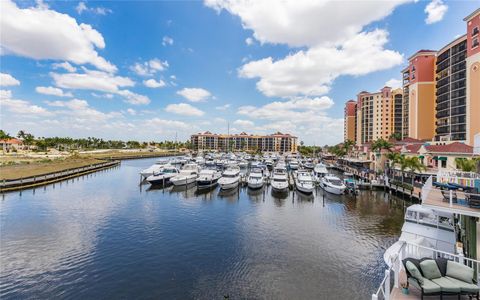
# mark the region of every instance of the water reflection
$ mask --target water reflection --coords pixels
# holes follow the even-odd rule
[[[17,298],[185,298],[216,299],[228,294],[230,298],[321,299],[366,299],[381,280],[383,266],[382,255],[384,250],[398,238],[403,219],[404,202],[383,192],[362,191],[357,197],[325,194],[319,189],[312,196],[293,191],[275,193],[269,185],[255,191],[244,187],[223,192],[217,187],[199,190],[194,185],[175,187],[151,188],[147,185],[139,185],[138,171],[151,164],[154,160],[126,161],[118,168],[36,190],[7,194],[0,203],[0,295],[2,299]]]

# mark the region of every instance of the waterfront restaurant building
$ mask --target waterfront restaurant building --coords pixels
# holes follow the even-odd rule
[[[216,134],[206,131],[207,132],[191,135],[191,143],[194,151],[236,151],[253,151],[286,153],[296,153],[298,145],[297,142],[297,137],[291,135],[278,132],[270,135],[254,135],[243,132],[239,134]]]

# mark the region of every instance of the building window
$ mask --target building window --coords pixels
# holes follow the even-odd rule
[[[476,27],[473,28],[472,32],[472,36],[474,36],[478,34],[479,33],[479,29],[477,25]]]
[[[476,39],[473,39],[472,48],[474,48],[478,46],[479,45],[479,41],[478,38],[474,38]]]

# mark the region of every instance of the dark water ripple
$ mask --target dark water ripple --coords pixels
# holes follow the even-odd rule
[[[124,161],[120,167],[39,189],[4,195],[0,203],[0,299],[32,298],[43,299],[109,299],[116,298],[157,299],[222,299],[227,295],[232,299],[367,299],[381,281],[384,267],[382,257],[384,250],[398,238],[402,222],[405,202],[382,192],[363,191],[356,199],[344,196],[324,195],[320,189],[314,197],[306,197],[293,192],[283,195],[272,195],[271,190],[251,191],[245,189],[224,193],[215,189],[211,191],[198,191],[194,188],[149,189],[147,185],[139,186],[138,171],[152,164],[153,160]]]

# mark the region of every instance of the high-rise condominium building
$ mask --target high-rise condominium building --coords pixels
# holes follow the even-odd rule
[[[346,102],[344,112],[344,141],[350,140],[352,141],[356,141],[356,108],[357,104],[355,100],[350,100]]]
[[[480,133],[480,37],[479,33],[480,29],[480,8],[479,8],[464,19],[467,25],[467,47],[466,70],[466,96],[467,109],[466,120],[467,124],[466,131],[466,143],[472,146],[474,145],[474,136]]]
[[[403,121],[404,117],[403,110],[403,93],[401,88],[392,91],[392,95],[393,107],[392,111],[393,115],[392,117],[393,123],[393,133],[397,134],[400,138],[403,138]]]
[[[375,93],[371,93],[364,91],[360,92],[357,96],[356,129],[356,144],[359,145],[371,142],[381,138],[388,139],[394,131],[393,132],[394,116],[394,95],[391,87],[383,87],[380,92]],[[401,90],[396,90],[395,94],[401,93]]]
[[[403,98],[402,113],[403,117],[402,124],[402,137],[409,137],[417,139],[432,139],[435,132],[435,113],[434,109],[435,97],[435,59],[436,51],[428,50],[420,50],[409,58],[409,66],[402,71],[403,83]]]
[[[290,153],[297,152],[297,137],[291,135],[278,132],[270,135],[248,135],[247,133],[243,132],[239,134],[214,134],[208,131],[207,132],[191,135],[192,148],[196,151],[208,150],[225,151],[258,151],[267,152]]]
[[[463,35],[450,43],[438,51],[436,63],[436,125],[435,140],[440,141],[466,141],[466,115],[467,111],[466,102],[466,74],[467,36]]]

